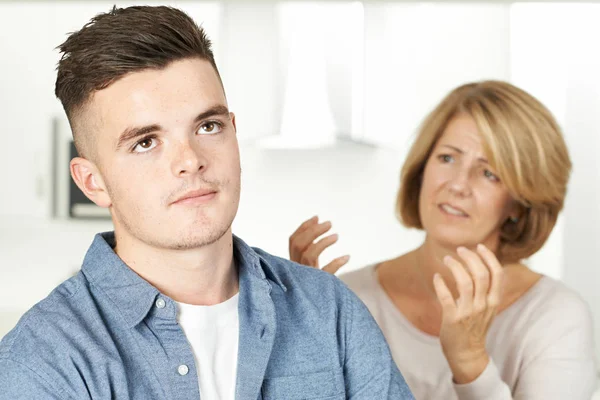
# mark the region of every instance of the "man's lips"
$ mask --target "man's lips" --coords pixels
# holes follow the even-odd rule
[[[212,189],[198,189],[187,192],[175,200],[170,204],[182,204],[191,203],[199,201],[206,201],[212,199],[216,193],[216,190]]]

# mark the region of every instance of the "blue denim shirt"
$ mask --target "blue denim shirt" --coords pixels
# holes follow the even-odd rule
[[[12,400],[23,399],[128,399],[145,400],[158,399],[191,400],[200,398],[197,375],[192,349],[177,321],[177,304],[127,267],[113,251],[114,233],[104,233],[96,236],[85,258],[80,273],[62,284],[25,314],[14,329],[5,336],[0,344],[0,399]],[[239,345],[236,399],[329,399],[414,399],[392,359],[388,347],[377,325],[361,301],[337,278],[318,270],[301,266],[250,247],[234,236],[234,255],[239,272]]]

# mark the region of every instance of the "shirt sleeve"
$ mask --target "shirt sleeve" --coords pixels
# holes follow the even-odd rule
[[[592,317],[586,304],[580,298],[573,297],[562,298],[560,304],[556,302],[549,304],[544,316],[531,326],[528,341],[519,374],[518,382],[512,393],[509,387],[503,381],[495,364],[491,360],[485,370],[474,382],[464,385],[453,385],[460,400],[474,400],[483,398],[493,400],[590,400],[597,384],[597,376],[593,338]]]
[[[0,358],[0,400],[29,400],[33,399],[56,400],[68,400],[69,398],[63,393],[62,393],[43,378],[28,367],[20,363],[7,358]]]
[[[410,390],[392,358],[389,348],[378,326],[366,307],[357,296],[344,286],[345,306],[348,310],[346,324],[346,347],[344,366],[344,373],[347,399],[357,400],[376,399],[415,400]]]

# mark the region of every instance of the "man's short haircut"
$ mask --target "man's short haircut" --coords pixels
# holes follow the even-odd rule
[[[80,30],[71,34],[64,43],[58,47],[62,55],[58,64],[55,91],[57,98],[61,101],[72,129],[75,145],[80,155],[88,158],[93,154],[95,139],[89,133],[89,127],[83,128],[80,116],[94,92],[106,88],[113,83],[128,74],[148,69],[162,69],[175,61],[190,58],[197,58],[209,61],[218,75],[211,44],[204,30],[200,27],[183,11],[171,7],[161,6],[134,6],[126,8],[118,8],[114,6],[111,11],[97,15]]]

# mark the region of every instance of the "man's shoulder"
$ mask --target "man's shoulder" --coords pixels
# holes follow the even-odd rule
[[[77,296],[85,286],[85,279],[81,272],[62,283],[54,289],[44,298],[22,315],[15,327],[6,334],[0,342],[0,358],[7,358],[17,362],[23,362],[31,360],[32,355],[38,354],[43,346],[54,347],[57,343],[50,343],[64,336],[64,327],[78,323],[78,305]],[[68,321],[69,325],[65,325]]]
[[[359,298],[344,282],[334,275],[315,268],[299,264],[283,258],[272,255],[261,249],[253,248],[261,259],[261,263],[265,263],[263,270],[269,279],[273,282],[271,295],[277,298],[276,304],[278,308],[305,315],[310,310],[326,318],[334,318],[339,323],[343,323],[355,314],[371,316],[364,304]]]
[[[274,348],[286,351],[274,351],[271,357],[271,368],[278,367],[277,375],[286,377],[281,384],[281,392],[292,383],[298,382],[297,386],[312,384],[320,377],[308,373],[298,374],[298,366],[324,372],[334,377],[336,372],[343,373],[341,387],[345,387],[345,397],[359,398],[398,399],[413,399],[407,386],[392,359],[389,349],[380,329],[364,304],[339,278],[323,271],[295,263],[269,254],[260,249],[253,249],[268,267],[262,266],[265,273],[272,272],[286,289],[272,291],[277,317],[282,323],[277,325],[277,341]],[[279,379],[270,379],[269,385],[275,385]],[[297,362],[291,358],[298,354]],[[312,381],[302,379],[309,376]]]
[[[47,297],[37,303],[22,316],[14,328],[6,334],[0,343],[0,385],[0,391],[18,380],[27,389],[22,398],[39,398],[50,399],[83,398],[86,389],[84,380],[79,374],[90,374],[95,361],[108,359],[110,349],[107,345],[105,315],[99,314],[96,303],[97,299],[83,273],[79,273],[57,286]],[[4,398],[0,392],[0,399]]]
[[[314,296],[322,296],[332,291],[337,292],[344,292],[350,290],[337,277],[320,269],[307,266],[271,254],[259,248],[253,247],[253,249],[266,264],[264,268],[268,278],[270,278],[269,273],[273,274],[276,278],[280,280],[287,289],[301,289]]]

